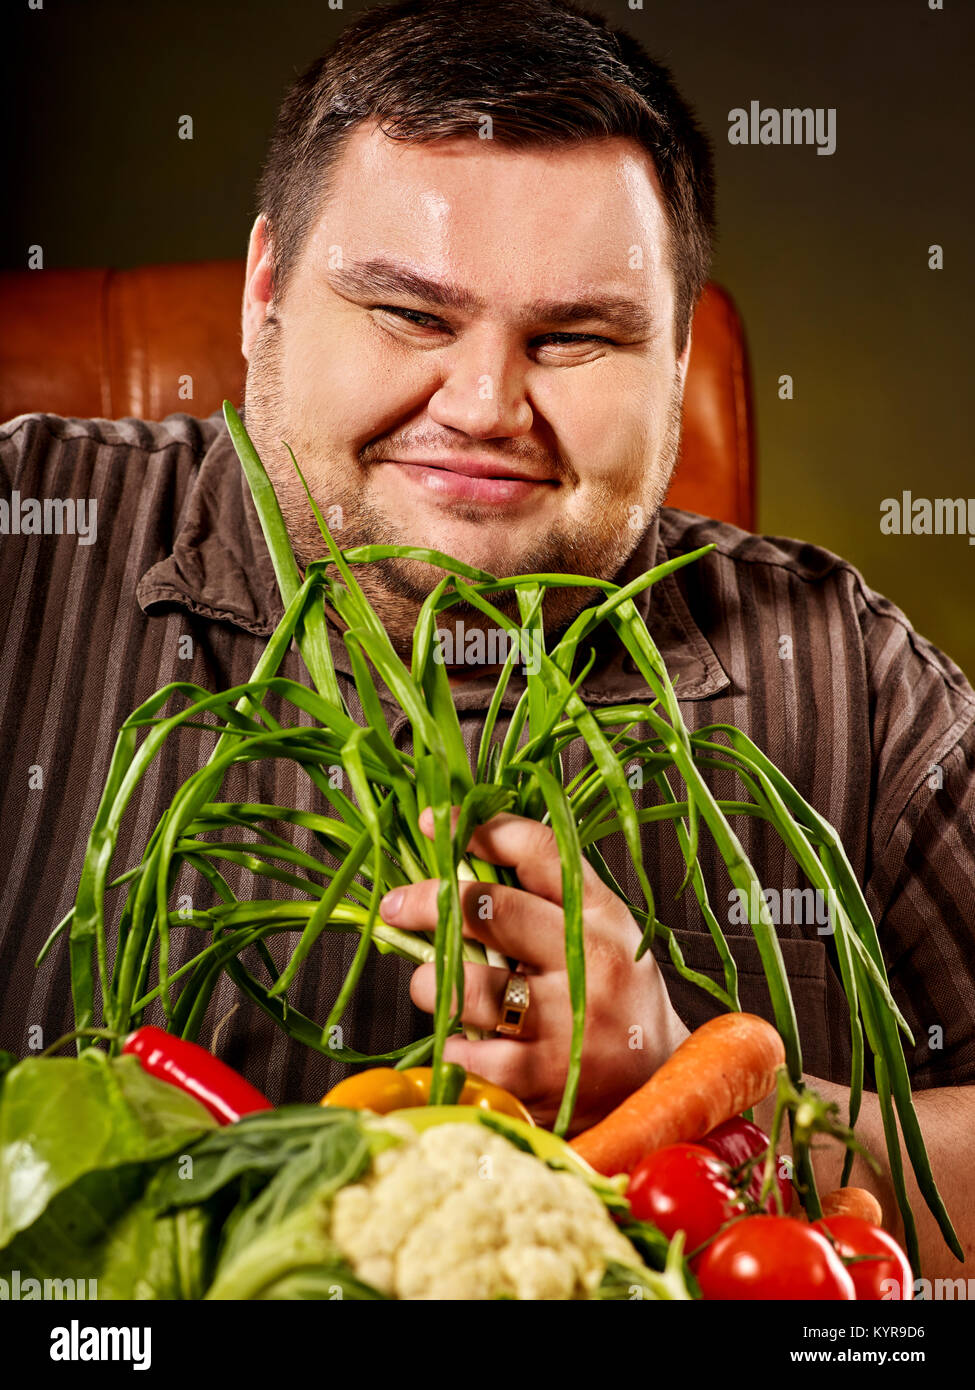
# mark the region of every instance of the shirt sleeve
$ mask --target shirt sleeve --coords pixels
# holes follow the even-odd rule
[[[865,589],[862,620],[871,690],[874,784],[869,858],[864,894],[876,922],[893,994],[914,1034],[914,1046],[902,1036],[913,1087],[975,1084],[975,694],[957,665],[916,632],[895,605]]]

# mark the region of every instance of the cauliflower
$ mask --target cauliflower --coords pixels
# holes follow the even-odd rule
[[[335,1193],[332,1216],[332,1237],[361,1279],[388,1295],[407,1300],[491,1299],[500,1296],[522,1299],[588,1299],[600,1284],[609,1259],[640,1270],[644,1262],[613,1222],[597,1193],[577,1174],[556,1171],[479,1124],[449,1123],[404,1135],[404,1142],[376,1154],[369,1176]]]

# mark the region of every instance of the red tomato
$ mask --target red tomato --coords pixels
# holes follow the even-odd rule
[[[695,1272],[704,1298],[721,1300],[854,1300],[856,1295],[853,1280],[826,1238],[812,1227],[786,1217],[760,1215],[748,1217],[734,1224],[714,1240],[700,1257]]]
[[[733,1169],[738,1168],[751,1158],[766,1153],[770,1138],[756,1125],[739,1116],[732,1118],[708,1133],[698,1142],[704,1147],[710,1149]],[[788,1214],[792,1208],[793,1188],[790,1179],[782,1174],[780,1169],[776,1176],[782,1197],[784,1213]],[[759,1164],[753,1169],[747,1192],[749,1197],[757,1204],[762,1189],[764,1164]],[[770,1214],[777,1214],[778,1209],[775,1202],[774,1194],[769,1193],[765,1209]]]
[[[745,1212],[745,1205],[730,1184],[730,1169],[710,1151],[698,1145],[676,1144],[647,1155],[633,1170],[626,1193],[635,1217],[654,1223],[666,1236],[671,1237],[679,1230],[685,1230],[684,1253],[689,1254],[711,1238],[724,1223]]]
[[[838,1215],[819,1219],[811,1227],[833,1238],[837,1252],[844,1261],[854,1256],[878,1255],[884,1258],[858,1260],[846,1267],[854,1283],[858,1300],[902,1299],[909,1300],[913,1298],[913,1274],[905,1252],[887,1232],[858,1217]],[[899,1292],[892,1293],[892,1287],[899,1287]]]

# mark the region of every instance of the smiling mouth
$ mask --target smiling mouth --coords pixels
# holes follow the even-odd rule
[[[426,489],[427,493],[436,499],[480,502],[492,506],[510,505],[539,497],[544,490],[560,486],[558,480],[549,476],[533,476],[508,468],[504,464],[474,459],[408,461],[396,459],[385,459],[380,462],[393,466],[412,486]]]

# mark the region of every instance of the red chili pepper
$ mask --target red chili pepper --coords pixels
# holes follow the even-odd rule
[[[712,1151],[733,1169],[739,1168],[751,1158],[765,1153],[770,1139],[758,1126],[739,1116],[733,1118],[718,1126],[697,1142]],[[792,1183],[778,1168],[776,1175],[782,1197],[784,1213],[788,1214],[791,1208],[793,1197]],[[759,1164],[752,1170],[752,1177],[747,1190],[750,1197],[757,1202],[761,1191],[763,1178],[763,1165]],[[778,1212],[773,1195],[767,1198],[766,1209],[771,1215]]]
[[[234,1123],[244,1114],[274,1108],[265,1097],[239,1074],[201,1046],[168,1033],[157,1027],[145,1026],[130,1035],[123,1044],[122,1053],[136,1056],[147,1073],[176,1086],[198,1099],[221,1124]]]

